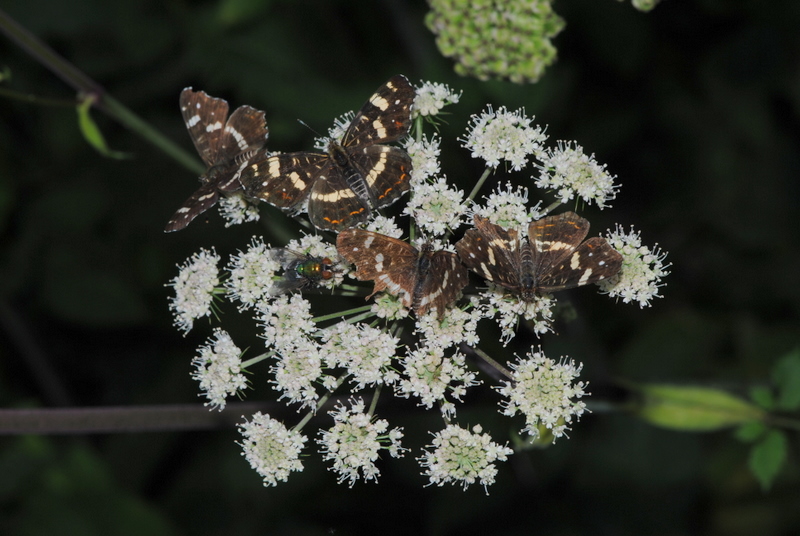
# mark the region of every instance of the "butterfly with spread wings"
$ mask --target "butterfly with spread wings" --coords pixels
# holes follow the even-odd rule
[[[180,107],[187,129],[196,149],[207,168],[206,172],[200,177],[201,185],[179,208],[167,224],[164,232],[171,232],[183,229],[195,218],[216,204],[221,194],[225,195],[243,189],[239,177],[242,171],[265,146],[268,136],[268,129],[263,112],[248,106],[240,106],[228,117],[229,106],[225,100],[211,97],[204,92],[186,88],[180,94]]]
[[[404,306],[413,309],[417,315],[423,315],[431,309],[436,309],[440,318],[444,315],[446,307],[456,299],[468,282],[468,273],[455,254],[445,251],[433,251],[429,244],[418,250],[406,242],[385,235],[358,229],[347,229],[339,233],[337,240],[337,249],[340,255],[357,266],[356,278],[362,281],[374,280],[374,287],[371,296],[378,292],[385,291],[400,298]]]
[[[383,145],[397,140],[407,135],[411,122],[411,109],[416,91],[404,76],[396,75],[379,88],[363,106],[346,129],[341,141],[331,140],[328,144],[327,153],[301,152],[278,154],[252,164],[242,171],[241,181],[248,196],[268,202],[282,209],[296,209],[308,197],[308,211],[311,222],[318,229],[341,230],[368,220],[371,211],[393,204],[408,190],[412,162],[410,156],[401,148]]]
[[[589,221],[572,212],[543,218],[533,222],[529,225],[527,238],[520,238],[518,231],[504,228],[476,215],[474,219],[474,228],[467,231],[462,239],[456,243],[456,249],[462,262],[471,270],[488,280],[511,291],[525,302],[533,301],[536,296],[597,282],[617,274],[622,266],[622,256],[601,237],[594,237],[584,241],[589,229]]]

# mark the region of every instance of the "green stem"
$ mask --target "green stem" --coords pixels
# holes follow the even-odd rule
[[[349,376],[349,374],[343,374],[337,381],[337,382],[333,389],[321,396],[315,408],[307,413],[300,422],[291,429],[298,432],[299,432],[322,407],[339,387],[340,387]]]
[[[372,306],[370,305],[363,306],[344,311],[318,317],[312,319],[313,322],[318,323],[333,319],[342,318],[348,315],[365,312],[370,310]]]
[[[497,370],[507,378],[511,378],[512,375],[511,371],[492,358],[485,352],[479,348],[474,348],[473,346],[472,350],[479,356],[488,364]]]
[[[379,384],[375,388],[375,393],[372,398],[369,409],[367,413],[369,417],[373,417],[381,391],[383,385]]]
[[[478,192],[481,188],[488,177],[492,173],[493,168],[487,167],[477,182],[473,189],[470,193],[467,199],[473,201]]]
[[[95,107],[108,114],[124,126],[153,144],[188,169],[199,175],[206,171],[197,158],[185,151],[136,115],[130,110],[108,95],[102,87],[7,15],[4,11],[0,10],[0,31],[13,41],[79,93],[87,94],[96,97]]]

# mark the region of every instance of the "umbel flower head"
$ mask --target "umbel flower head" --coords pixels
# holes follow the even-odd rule
[[[442,54],[456,61],[455,71],[460,75],[472,76],[480,80],[505,79],[518,83],[530,83],[538,81],[547,67],[556,60],[556,50],[551,41],[564,27],[564,21],[552,11],[551,0],[479,0],[475,1],[451,0],[428,0],[431,8],[425,20],[427,26],[436,36],[436,42]]]
[[[443,106],[457,102],[460,95],[440,84],[422,83],[414,101],[415,119],[388,113],[391,86],[370,100],[357,131],[367,139],[406,120],[413,124],[412,135],[389,151],[408,152],[414,169],[396,167],[384,148],[369,149],[386,158],[364,159],[357,155],[350,172],[375,177],[397,173],[410,183],[411,196],[395,217],[371,215],[361,228],[332,238],[328,233],[313,233],[272,246],[257,236],[219,270],[220,256],[206,248],[186,261],[170,284],[175,294],[169,304],[180,332],[188,332],[198,318],[211,315],[216,323],[225,320],[226,308],[211,309],[215,299],[224,299],[253,323],[252,357],[242,362],[242,352],[225,330],[216,327],[193,361],[192,374],[211,409],[225,409],[228,396],[243,396],[250,384],[301,413],[289,425],[258,412],[240,426],[242,453],[269,487],[304,469],[300,455],[307,440],[303,429],[329,421],[315,435],[320,453],[340,482],[353,486],[362,481],[377,481],[380,464],[403,453],[401,429],[375,415],[392,399],[410,398],[420,411],[433,410],[444,423],[431,427],[433,441],[416,454],[421,473],[431,485],[491,486],[511,449],[492,440],[479,423],[455,423],[459,405],[472,403],[489,366],[502,376],[494,387],[501,398],[498,414],[525,419],[521,430],[531,438],[563,437],[585,410],[585,383],[578,380],[582,365],[570,359],[553,360],[533,349],[516,361],[489,354],[481,346],[497,337],[507,345],[519,331],[537,335],[551,331],[558,292],[599,282],[603,292],[622,301],[648,305],[657,294],[668,269],[661,250],[643,245],[639,232],[616,230],[605,237],[589,236],[588,220],[574,213],[549,214],[557,205],[569,201],[604,208],[618,192],[614,178],[575,142],[562,142],[549,150],[545,130],[522,110],[490,107],[471,117],[460,143],[486,165],[469,194],[455,187],[442,170],[441,151],[452,144],[422,131],[435,124]],[[333,205],[358,191],[344,180],[325,200]],[[352,113],[337,120],[322,148],[349,130]],[[317,181],[299,158],[287,175]],[[506,174],[489,193],[478,198],[485,181],[492,175]],[[503,4],[486,24],[505,25],[497,18],[517,8]],[[480,1],[466,7],[482,13],[499,2]],[[528,166],[532,161],[540,176],[531,181]],[[437,304],[429,310],[415,307],[415,303]],[[381,292],[364,299],[381,282]],[[515,171],[526,184],[513,183]],[[245,212],[233,218],[244,222]]]

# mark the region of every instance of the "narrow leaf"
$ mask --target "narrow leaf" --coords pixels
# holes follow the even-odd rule
[[[96,98],[89,96],[85,96],[81,101],[77,107],[79,128],[86,141],[100,153],[105,156],[110,158],[121,159],[130,158],[132,154],[118,151],[114,151],[109,148],[99,128],[90,115],[90,109]]]
[[[640,388],[643,399],[643,403],[637,414],[645,420],[657,426],[684,431],[712,431],[743,424],[748,422],[760,420],[766,415],[759,407],[719,389],[665,385],[645,385]]]

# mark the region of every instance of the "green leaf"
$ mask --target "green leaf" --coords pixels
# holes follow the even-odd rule
[[[771,430],[764,438],[751,449],[749,460],[749,467],[758,480],[761,485],[763,491],[768,490],[771,486],[785,461],[787,452],[787,440],[785,435],[782,431],[776,430]]]
[[[777,408],[789,411],[800,408],[800,347],[797,347],[785,355],[776,363],[773,369],[772,377],[778,391],[777,396]]]
[[[751,421],[753,422],[746,423],[737,428],[735,432],[736,438],[745,443],[753,443],[764,435],[767,429],[764,423],[757,421]]]
[[[645,385],[640,388],[643,398],[642,405],[638,411],[640,417],[651,424],[675,430],[688,431],[712,431],[763,419],[765,414],[763,410],[748,402],[719,389],[665,385]]]
[[[110,158],[121,159],[130,158],[132,154],[118,151],[114,151],[109,148],[98,126],[91,117],[90,112],[91,107],[95,101],[95,97],[91,96],[85,96],[77,107],[79,128],[86,141],[100,153],[105,156]]]
[[[749,393],[752,400],[761,407],[767,410],[772,410],[775,406],[775,400],[772,391],[768,387],[762,386],[754,386],[750,388]]]

